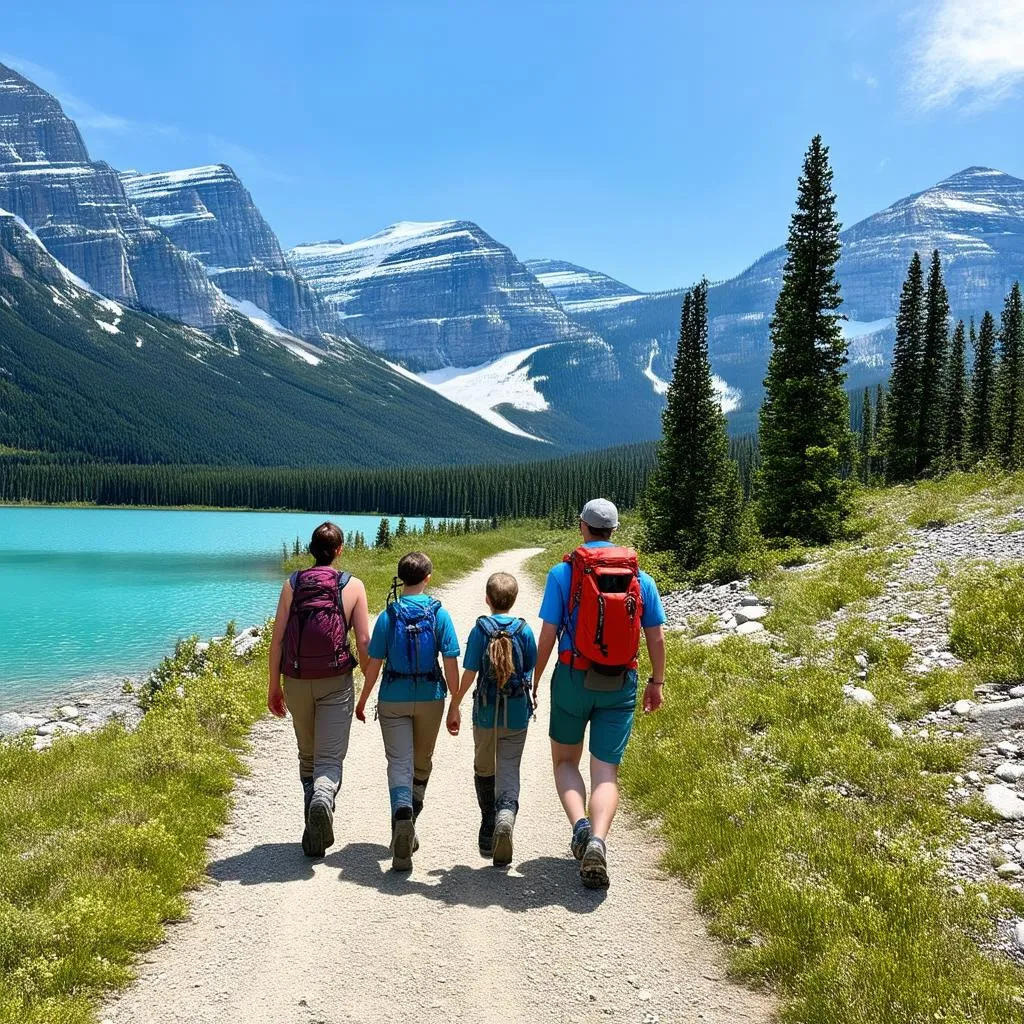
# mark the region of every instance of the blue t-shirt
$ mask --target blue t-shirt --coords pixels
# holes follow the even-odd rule
[[[523,693],[509,698],[504,703],[498,724],[513,730],[527,728],[530,716],[530,708],[527,696]],[[467,641],[463,667],[467,671],[480,672],[483,664],[483,657],[487,641],[486,635],[479,625],[475,625]],[[473,725],[484,728],[494,728],[495,702],[483,703],[480,698],[479,678],[473,701]],[[522,643],[524,672],[532,674],[537,662],[537,648],[534,633],[526,623],[522,628],[519,640],[513,643]],[[509,626],[518,623],[518,617],[504,614],[495,614],[492,619],[500,625]]]
[[[553,567],[549,572],[540,612],[541,621],[560,628],[559,653],[572,649],[571,635],[576,622],[569,622],[569,629],[562,630],[566,620],[566,610],[569,603],[572,574],[571,564],[563,562]],[[665,625],[666,618],[661,599],[654,581],[647,573],[640,571],[640,581],[644,607],[641,624],[644,629]],[[593,541],[586,544],[587,548],[616,546],[608,541]]]
[[[379,700],[383,702],[402,702],[443,700],[448,692],[444,680],[431,680],[406,676],[397,676],[381,682]],[[445,657],[458,658],[461,650],[454,625],[448,612],[443,608],[438,608],[435,623],[439,654]],[[369,647],[369,657],[386,661],[388,656],[388,644],[390,636],[389,618],[386,612],[382,612],[376,619]],[[433,598],[426,594],[400,597],[401,602],[422,605],[428,604]]]

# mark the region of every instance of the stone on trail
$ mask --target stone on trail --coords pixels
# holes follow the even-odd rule
[[[1024,950],[1024,919],[1021,919],[1016,922],[1014,929],[1014,939],[1018,947],[1022,950]]]
[[[744,636],[756,633],[763,632],[765,628],[762,623],[755,621],[746,621],[741,623],[737,626],[735,631],[737,635]]]
[[[748,622],[755,622],[764,618],[768,613],[768,609],[761,605],[755,605],[747,607],[740,607],[734,613],[737,624],[741,625]]]
[[[870,691],[862,687],[855,686],[851,684],[846,684],[843,688],[844,695],[856,703],[861,704],[873,704],[876,700],[875,695]]]
[[[760,599],[754,595],[747,595],[742,598],[740,604],[745,607],[760,605]]]
[[[1014,756],[1019,753],[1019,749],[1018,745],[1010,741],[1001,741],[996,744],[996,750],[1005,756]]]
[[[954,703],[952,707],[953,713],[959,716],[967,716],[975,706],[974,702],[967,699],[961,699]]]
[[[1009,691],[1009,696],[1012,698],[1024,698],[1024,685],[1013,686]]]
[[[1013,699],[999,702],[991,702],[987,701],[972,708],[969,717],[972,721],[1007,721],[1012,725],[1019,723],[1024,723],[1024,699]]]
[[[1024,820],[1024,801],[1019,798],[1016,793],[1004,785],[1000,784],[991,784],[986,786],[983,795],[985,803],[1000,817],[1006,820]]]
[[[994,773],[997,777],[1006,782],[1013,783],[1018,781],[1024,777],[1024,764],[1016,764],[1007,762],[1000,765],[995,769]]]
[[[997,867],[996,872],[1002,878],[1014,878],[1024,873],[1024,868],[1019,864],[1011,861],[1007,861]]]
[[[79,717],[80,713],[79,709],[74,705],[68,704],[58,708],[58,713],[62,718],[71,720]]]

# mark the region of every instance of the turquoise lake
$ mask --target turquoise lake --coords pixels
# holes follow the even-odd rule
[[[239,628],[261,622],[273,613],[283,577],[280,566],[282,542],[301,536],[305,542],[317,524],[329,517],[346,531],[359,529],[373,539],[380,517],[320,514],[0,507],[0,711],[36,707],[62,695],[96,690],[116,679],[145,674],[173,649],[177,640],[195,634],[206,637],[222,634],[228,621],[234,618]],[[408,519],[410,527],[423,521]]]

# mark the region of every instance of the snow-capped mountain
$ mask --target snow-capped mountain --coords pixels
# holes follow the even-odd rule
[[[152,226],[164,232],[179,249],[192,254],[204,267],[211,280],[226,294],[263,310],[290,331],[313,341],[336,327],[329,310],[312,288],[288,265],[276,236],[261,214],[244,185],[230,167],[220,164],[188,169],[154,173],[122,172],[121,179],[128,197]]]
[[[926,255],[936,247],[941,253],[953,317],[980,317],[986,308],[998,313],[1013,281],[1024,277],[1024,180],[984,167],[971,167],[856,224],[842,233],[842,254],[838,270],[843,296],[844,330],[850,342],[849,384],[854,388],[883,379],[891,352],[894,319],[908,264],[915,249]],[[768,253],[735,278],[710,287],[709,298],[711,358],[715,373],[743,393],[744,426],[752,425],[770,352],[769,325],[781,282],[786,250],[779,248]],[[667,377],[676,348],[682,290],[646,295],[642,298],[574,312],[574,318],[605,338],[619,352],[631,349],[637,359],[656,348],[651,370]]]
[[[3,395],[0,446],[123,461],[225,464],[369,466],[520,459],[543,454],[542,446],[498,429],[442,397],[355,342],[329,337],[314,345],[294,336],[246,301],[224,307],[217,328],[208,332],[126,306],[100,295],[52,257],[36,234],[17,216],[0,209],[0,389]]]
[[[572,314],[616,306],[642,296],[641,292],[605,274],[564,261],[551,259],[526,259],[523,263],[551,293],[566,312]]]
[[[127,199],[117,172],[104,163],[91,161],[76,124],[66,116],[55,98],[11,69],[0,64],[0,206],[23,218],[57,259],[101,293],[130,304],[165,313],[197,326],[214,326],[223,307],[223,301],[197,261],[176,248],[164,234],[145,221]]]
[[[504,354],[552,344],[595,341],[591,335],[570,320],[551,295],[509,250],[471,221],[399,222],[368,238],[349,243],[327,242],[300,245],[287,253],[289,262],[343,315],[348,326],[366,345],[416,371],[479,365]]]

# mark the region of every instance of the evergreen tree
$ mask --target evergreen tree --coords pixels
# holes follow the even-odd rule
[[[390,549],[392,545],[392,539],[389,519],[381,517],[374,545],[376,549]]]
[[[405,516],[401,516],[397,525],[395,533],[395,539],[404,539],[408,534],[408,525]]]
[[[962,468],[965,463],[967,432],[966,333],[964,322],[960,319],[954,332],[946,376],[943,457],[944,466],[953,469]]]
[[[852,461],[853,450],[848,397],[844,389],[847,346],[840,327],[841,294],[835,271],[840,252],[839,229],[827,149],[816,135],[806,155],[798,187],[797,208],[790,225],[783,281],[771,325],[772,351],[765,383],[765,399],[759,415],[762,465],[759,490],[761,525],[771,536],[790,536],[809,542],[823,542],[840,534],[851,505],[851,484],[842,474]]]
[[[919,254],[914,252],[903,287],[896,319],[896,334],[888,393],[885,430],[881,445],[884,456],[886,480],[891,483],[912,479],[916,471],[918,430],[920,422],[921,365],[923,350],[923,309],[924,295],[923,272]]]
[[[888,397],[883,384],[878,384],[876,390],[873,430],[873,441],[871,455],[871,465],[873,476],[869,483],[879,477],[884,478],[885,473],[884,454],[882,442],[885,435],[888,401]]]
[[[929,472],[937,466],[943,453],[946,373],[949,347],[949,306],[947,292],[943,281],[940,256],[937,249],[933,251],[925,299],[925,316],[920,374],[920,399],[917,438],[917,456],[915,469],[917,474]]]
[[[995,357],[996,334],[994,317],[987,310],[982,319],[977,339],[975,344],[973,320],[971,327],[972,341],[975,350],[970,392],[966,459],[970,466],[991,455],[994,443],[994,417],[996,372]]]
[[[425,517],[423,525],[422,532],[424,536],[431,536],[434,532],[434,525],[432,519],[429,517]]]
[[[1024,464],[1024,366],[1024,312],[1020,284],[1015,282],[1004,304],[999,342],[999,362],[996,378],[996,400],[994,424],[995,453],[1004,466],[1012,469]]]
[[[693,569],[731,546],[737,528],[740,503],[738,473],[730,457],[726,424],[712,377],[708,354],[707,285],[706,279],[685,294],[682,310],[680,337],[663,420],[663,434],[659,445],[657,464],[650,481],[644,507],[648,541],[655,550],[677,551],[683,567]]]
[[[874,444],[874,435],[875,421],[870,389],[865,387],[862,402],[862,412],[859,451],[860,463],[860,479],[866,483],[870,481],[872,473],[872,456]]]

